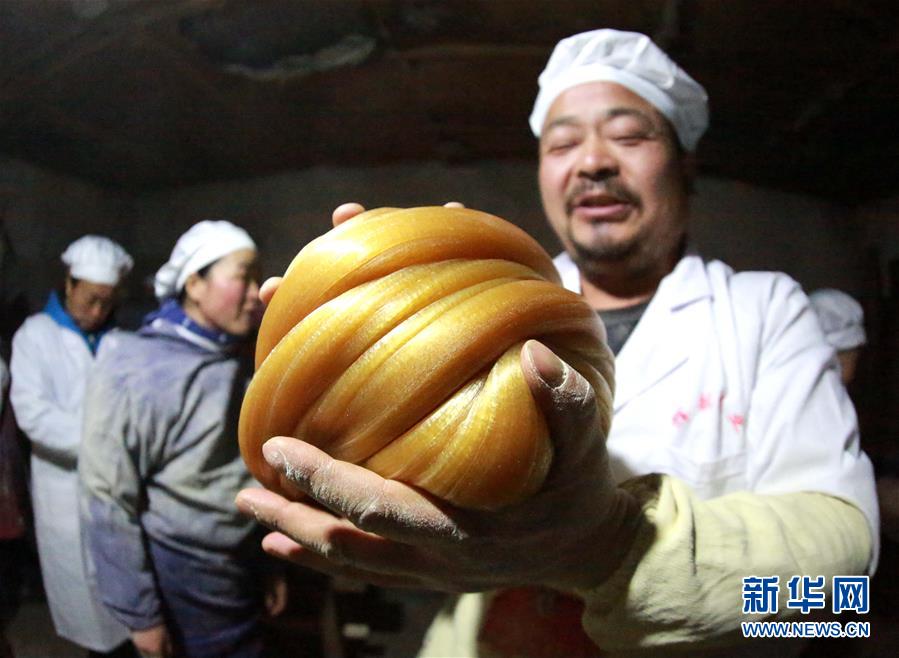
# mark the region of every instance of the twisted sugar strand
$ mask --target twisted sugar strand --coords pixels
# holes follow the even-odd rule
[[[539,489],[548,472],[553,450],[545,422],[526,385],[519,361],[521,347],[529,337],[541,340],[586,377],[596,391],[601,427],[606,432],[611,418],[612,358],[605,345],[602,324],[581,297],[560,287],[551,259],[533,239],[515,226],[496,217],[469,209],[429,207],[400,210],[385,208],[365,212],[310,243],[295,258],[264,316],[257,346],[257,372],[244,399],[239,428],[241,451],[252,473],[268,488],[278,489],[278,476],[262,459],[261,446],[271,435],[294,436],[320,447],[337,458],[361,464],[383,476],[405,481],[459,506],[492,509],[518,502]]]

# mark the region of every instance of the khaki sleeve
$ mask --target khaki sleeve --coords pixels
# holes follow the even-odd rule
[[[639,499],[643,511],[641,527],[622,566],[602,586],[577,592],[585,600],[584,628],[593,641],[609,654],[669,645],[690,645],[691,650],[737,640],[741,621],[788,618],[799,612],[786,607],[789,592],[787,583],[793,575],[824,576],[864,574],[872,555],[871,531],[864,515],[853,505],[827,494],[806,492],[777,495],[738,493],[706,501],[697,499],[687,485],[670,476],[649,475],[631,480],[622,485]],[[477,656],[477,635],[489,595],[467,594],[451,600],[432,625],[419,657]],[[778,614],[768,616],[743,614],[742,580],[745,576],[779,576]]]
[[[860,509],[836,497],[813,492],[767,495],[736,493],[706,501],[698,500],[684,483],[670,476],[649,475],[622,484],[642,503],[643,523],[623,565],[602,586],[578,592],[585,600],[584,629],[599,646],[610,651],[679,644],[715,644],[737,636],[741,621],[790,618],[799,612],[785,606],[789,593],[787,583],[793,575],[821,576],[846,575],[864,574],[871,558],[873,544],[868,522]],[[766,616],[743,614],[742,580],[745,576],[780,576],[778,614]]]

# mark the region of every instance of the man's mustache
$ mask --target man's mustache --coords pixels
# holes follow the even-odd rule
[[[610,196],[620,201],[639,207],[641,202],[639,195],[632,191],[627,186],[615,179],[608,179],[603,181],[581,180],[566,196],[566,211],[571,212],[577,204],[579,199],[586,195],[605,195]]]

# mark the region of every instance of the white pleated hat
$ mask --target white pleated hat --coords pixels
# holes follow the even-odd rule
[[[119,244],[108,238],[96,235],[86,235],[71,243],[61,255],[62,262],[67,266],[69,274],[73,278],[93,283],[105,285],[117,285],[123,277],[129,273],[133,266],[133,259]]]
[[[813,308],[817,315],[827,341],[838,351],[843,351],[858,348],[866,343],[866,335],[864,327],[864,312],[862,306],[850,295],[839,290],[826,288],[815,291],[808,296]]]
[[[534,135],[539,137],[547,114],[552,104],[561,93],[572,87],[589,82],[615,82],[629,89],[656,107],[672,124],[684,149],[693,152],[708,126],[708,98],[705,89],[674,62],[644,34],[608,29],[600,29],[575,35],[562,40],[556,46],[539,78],[539,90],[529,122]]]
[[[236,251],[247,248],[257,250],[256,244],[245,230],[225,220],[204,220],[192,226],[178,239],[169,259],[157,272],[154,279],[154,291],[157,299],[161,300],[178,295],[183,288],[189,276],[225,256]]]

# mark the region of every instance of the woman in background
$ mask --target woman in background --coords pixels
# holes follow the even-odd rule
[[[39,560],[45,593],[57,634],[99,656],[133,656],[126,629],[112,617],[98,599],[93,576],[83,548],[79,522],[77,496],[78,483],[77,464],[82,434],[83,401],[86,382],[94,363],[116,334],[114,314],[123,277],[132,269],[133,261],[121,246],[104,236],[87,235],[70,244],[60,257],[67,269],[62,289],[51,293],[43,311],[29,317],[13,336],[10,397],[16,420],[31,443],[31,496]]]
[[[252,371],[251,340],[261,317],[256,244],[244,230],[226,221],[202,221],[180,236],[168,262],[155,275],[155,293],[162,306],[145,320],[137,335],[123,337],[101,358],[87,394],[84,443],[80,468],[83,486],[82,513],[101,584],[101,597],[116,617],[130,629],[134,643],[144,656],[230,657],[253,658],[263,655],[260,623],[264,607],[257,525],[238,514],[233,499],[251,479],[239,453],[236,428],[241,399]],[[272,601],[273,613],[283,607],[283,596]]]

